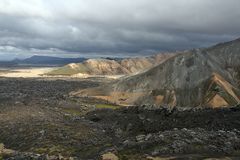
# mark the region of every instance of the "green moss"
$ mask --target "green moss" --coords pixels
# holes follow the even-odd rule
[[[83,114],[82,112],[77,109],[71,108],[64,108],[63,111],[69,114],[79,116]]]
[[[34,149],[34,153],[35,152],[39,154],[43,154],[56,155],[61,153],[62,154],[68,156],[73,154],[77,151],[71,147],[67,147],[59,145],[54,145],[56,146],[47,146],[39,148]]]
[[[48,148],[37,148],[36,147],[35,152],[39,154],[44,154],[48,153]]]
[[[114,109],[112,110],[116,109],[119,109],[120,107],[120,106],[108,104],[96,104],[96,109]]]
[[[70,75],[68,76],[76,74],[81,73],[85,74],[89,72],[89,69],[85,66],[84,65],[79,63],[78,65],[77,63],[77,68],[72,68],[69,66],[64,66],[52,71],[46,74],[49,75]]]

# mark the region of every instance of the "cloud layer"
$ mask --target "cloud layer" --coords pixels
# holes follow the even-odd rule
[[[112,56],[145,54],[153,52],[182,50],[184,49],[204,47],[218,42],[230,40],[236,38],[240,35],[240,23],[239,19],[240,15],[240,0],[190,0],[123,0],[119,1],[107,0],[50,0],[25,0],[21,1],[17,0],[1,0],[0,5],[0,56],[5,55],[22,57],[36,54],[82,56],[102,56],[107,55]]]

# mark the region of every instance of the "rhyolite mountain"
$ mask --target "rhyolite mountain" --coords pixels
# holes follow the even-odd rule
[[[70,76],[78,74],[99,75],[124,75],[135,74],[139,72],[141,72],[150,68],[165,61],[171,57],[175,55],[175,54],[170,53],[167,53],[163,54],[158,54],[153,56],[145,57],[139,57],[120,59],[98,58],[100,59],[89,59],[81,63],[72,63],[59,68],[47,73],[49,75],[66,75]]]
[[[125,77],[110,84],[103,86],[72,92],[71,94],[75,96],[87,96],[104,99],[110,102],[122,105],[132,105],[136,104],[140,105],[145,104],[166,105],[170,107],[180,106],[183,107],[223,107],[232,106],[240,103],[240,68],[240,39],[238,39],[233,41],[219,44],[210,48],[198,49],[187,51],[172,57],[160,64],[152,68],[145,72],[140,73],[136,75]]]

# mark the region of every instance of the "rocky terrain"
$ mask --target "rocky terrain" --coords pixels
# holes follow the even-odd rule
[[[72,63],[65,66],[59,68],[50,72],[46,73],[46,75],[75,75],[79,74],[98,75],[124,75],[135,74],[142,71],[146,70],[158,64],[162,63],[171,57],[175,55],[174,53],[167,53],[165,54],[158,54],[154,56],[146,57],[129,58],[120,60],[106,59],[89,59],[81,63]]]
[[[16,159],[28,159],[25,157],[32,156],[36,157],[36,154],[40,154],[47,153],[51,156],[52,155],[58,156],[58,154],[68,157],[73,156],[72,151],[79,148],[79,154],[85,152],[83,147],[80,145],[89,146],[97,146],[102,144],[102,140],[95,136],[103,133],[102,132],[96,132],[100,130],[93,125],[86,125],[84,121],[80,122],[73,122],[70,118],[76,115],[84,114],[87,111],[93,109],[95,104],[94,100],[87,104],[83,102],[69,98],[68,97],[68,93],[73,90],[88,87],[97,86],[102,80],[95,79],[95,80],[87,79],[89,80],[60,80],[52,79],[48,80],[42,79],[28,79],[20,78],[18,79],[0,78],[0,131],[0,143],[4,144],[6,148],[10,148],[12,150],[17,151],[17,154],[11,155],[10,157],[18,156]],[[93,138],[100,140],[91,140],[90,137]],[[73,146],[76,145],[73,150],[72,146]],[[86,153],[88,156],[90,153]]]
[[[177,108],[171,109],[167,107],[161,107],[153,105],[146,105],[134,107],[128,107],[118,106],[102,100],[94,99],[90,97],[81,98],[73,97],[68,94],[72,91],[101,85],[112,82],[106,79],[59,79],[48,79],[0,78],[0,143],[0,159],[17,159],[21,160],[30,159],[48,160],[63,159],[133,159],[147,160],[156,159],[200,159],[215,158],[238,159],[240,155],[240,122],[239,118],[240,114],[240,110],[239,106],[224,109]]]
[[[167,105],[172,108],[176,106],[187,107],[195,107],[199,106],[208,107],[220,107],[236,105],[240,103],[239,77],[240,47],[240,40],[238,39],[233,41],[221,44],[205,49],[198,49],[187,51],[170,58],[164,62],[152,68],[145,72],[136,75],[125,77],[109,85],[91,89],[81,90],[72,94],[79,97],[90,96],[107,100],[122,105],[146,104]]]
[[[82,79],[78,78],[50,77],[26,78],[8,78],[0,77],[0,159],[17,160],[58,160],[89,160],[93,159],[106,160],[169,160],[192,159],[200,160],[204,159],[231,160],[240,159],[240,120],[239,61],[240,40],[236,40],[231,42],[220,44],[209,48],[187,51],[163,60],[161,55],[157,61],[161,64],[150,65],[149,58],[109,61],[101,60],[96,65],[95,60],[89,60],[87,69],[82,63],[81,69],[88,70],[93,65],[94,74],[120,73],[124,70],[128,74],[139,72],[139,74],[130,75],[116,80],[102,77],[95,77]],[[77,68],[76,64],[70,64],[70,68]],[[150,69],[145,71],[148,65]],[[141,71],[137,70],[142,67]]]

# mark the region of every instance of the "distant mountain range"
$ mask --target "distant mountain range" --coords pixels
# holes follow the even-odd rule
[[[24,59],[23,60],[17,59],[10,61],[0,61],[0,66],[9,66],[26,65],[41,66],[45,66],[47,65],[52,66],[52,65],[56,66],[60,66],[65,65],[71,63],[79,63],[87,59],[85,58],[62,58],[58,57],[44,56],[32,56],[32,57]]]
[[[159,105],[165,105],[171,107],[179,106],[184,107],[222,107],[233,106],[240,103],[240,39],[225,43],[222,43],[212,47],[204,49],[196,49],[184,52],[170,58],[156,66],[153,67],[146,71],[136,75],[125,77],[108,85],[78,91],[70,94],[76,96],[84,96],[93,97],[106,100],[110,102],[122,105],[146,104]]]

